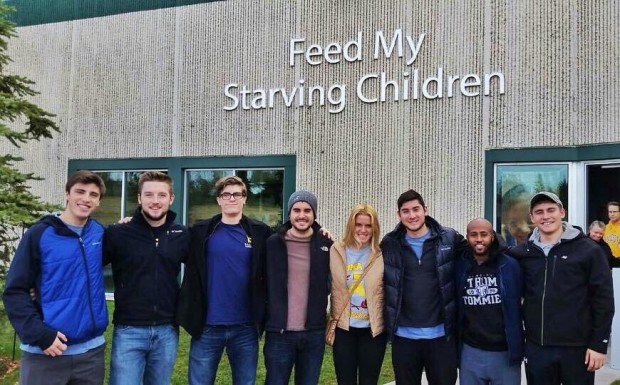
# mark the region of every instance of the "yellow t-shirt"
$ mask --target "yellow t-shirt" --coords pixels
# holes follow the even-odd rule
[[[615,258],[620,258],[620,222],[614,224],[609,222],[604,229],[604,233],[603,238],[608,245],[610,246],[612,253]]]

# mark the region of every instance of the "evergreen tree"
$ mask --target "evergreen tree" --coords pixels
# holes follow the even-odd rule
[[[27,99],[39,93],[31,88],[34,82],[24,77],[7,73],[7,66],[11,61],[7,51],[9,39],[16,36],[15,24],[9,20],[8,15],[15,10],[0,1],[0,139],[5,139],[17,148],[31,140],[39,140],[43,138],[51,138],[54,131],[59,131],[59,127],[51,119],[54,115],[42,109]],[[55,208],[55,206],[42,202],[39,197],[33,195],[28,185],[29,181],[42,179],[33,174],[20,172],[16,165],[22,158],[9,154],[0,155],[0,278],[4,277],[22,228],[31,224],[39,218],[42,214]]]

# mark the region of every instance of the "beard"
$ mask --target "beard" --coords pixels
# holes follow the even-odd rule
[[[146,210],[142,209],[142,213],[144,217],[150,220],[154,221],[158,221],[164,218],[167,214],[168,210],[162,211],[162,213],[160,215],[156,216],[154,216],[147,212]]]

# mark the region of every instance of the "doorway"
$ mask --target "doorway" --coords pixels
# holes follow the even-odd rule
[[[620,162],[616,161],[616,163],[594,164],[588,164],[586,167],[586,189],[587,202],[586,204],[587,226],[594,220],[599,220],[608,223],[608,217],[606,204],[610,201],[620,201]],[[587,227],[584,230],[587,232]]]

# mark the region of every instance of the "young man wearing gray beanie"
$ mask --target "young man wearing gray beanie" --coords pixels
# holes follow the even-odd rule
[[[315,221],[317,214],[317,198],[313,193],[306,191],[297,191],[290,196],[288,204],[289,221],[283,224],[279,231],[268,238],[266,243],[265,276],[267,291],[266,338],[264,349],[264,356],[267,373],[266,385],[288,384],[293,366],[295,366],[295,384],[318,384],[324,351],[324,332],[326,321],[327,298],[329,294],[329,251],[332,241],[321,233],[321,226]]]

